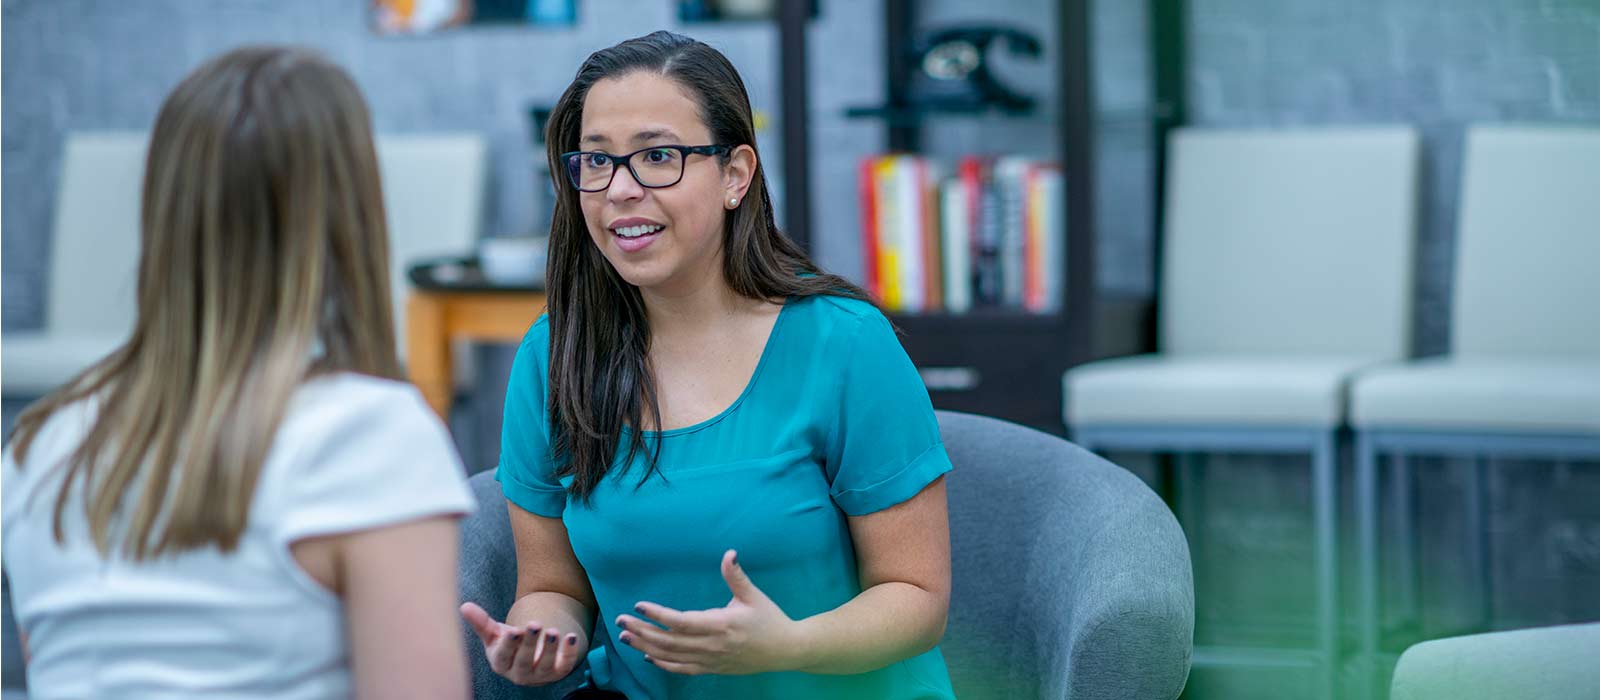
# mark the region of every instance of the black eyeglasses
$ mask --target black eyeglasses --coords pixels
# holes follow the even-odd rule
[[[614,155],[598,151],[581,151],[562,154],[571,183],[579,192],[600,192],[609,188],[619,164],[624,164],[639,184],[647,188],[662,188],[674,185],[681,181],[688,156],[693,154],[716,155],[731,151],[731,147],[723,145],[690,146],[676,145],[656,145],[623,155]]]

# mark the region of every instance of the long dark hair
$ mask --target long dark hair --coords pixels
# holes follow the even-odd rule
[[[649,464],[641,483],[657,470],[660,442],[647,451],[641,419],[648,408],[651,425],[661,428],[657,388],[649,367],[650,330],[640,290],[621,278],[590,239],[576,190],[567,179],[559,153],[578,150],[584,100],[596,81],[649,71],[675,81],[695,100],[714,143],[757,147],[750,104],[742,79],[725,56],[705,43],[674,33],[659,31],[590,54],[552,111],[547,128],[550,168],[558,192],[551,232],[547,276],[549,321],[551,330],[549,411],[558,476],[573,476],[570,492],[585,502],[612,466],[624,424],[634,427],[623,464],[631,464],[640,451],[648,454]],[[745,298],[762,299],[831,295],[871,301],[867,293],[845,279],[821,271],[804,251],[777,228],[759,156],[751,185],[740,206],[729,212],[723,232],[723,275],[732,290]]]

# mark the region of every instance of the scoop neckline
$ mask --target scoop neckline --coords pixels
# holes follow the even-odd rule
[[[785,300],[764,345],[756,367],[739,396],[723,410],[710,418],[694,424],[664,431],[639,431],[642,436],[648,438],[667,438],[701,431],[720,422],[737,410],[752,392],[767,365],[793,303],[793,297]],[[629,425],[622,425],[622,434],[627,435],[636,432]]]

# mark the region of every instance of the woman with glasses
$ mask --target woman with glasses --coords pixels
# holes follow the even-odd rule
[[[776,228],[742,79],[723,55],[699,41],[660,31],[591,54],[552,113],[547,134],[558,193],[548,269],[548,315],[536,320],[518,351],[508,390],[499,478],[509,505],[518,558],[516,601],[502,623],[471,602],[462,606],[494,671],[519,684],[542,685],[561,680],[587,659],[589,677],[580,697],[911,700],[953,698],[938,644],[947,618],[950,560],[943,474],[951,469],[925,388],[887,320],[859,288],[822,270]]]

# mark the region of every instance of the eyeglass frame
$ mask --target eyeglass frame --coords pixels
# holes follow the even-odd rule
[[[714,144],[699,146],[689,146],[677,144],[660,144],[650,146],[625,154],[616,155],[602,151],[575,151],[562,153],[560,157],[567,170],[569,183],[580,193],[595,193],[607,191],[614,181],[618,165],[623,164],[635,181],[642,187],[650,189],[660,189],[674,186],[681,181],[687,166],[688,155],[719,155],[732,152],[735,147],[723,144]],[[663,185],[646,185],[632,165],[632,158],[640,153],[659,149],[670,149],[678,151],[683,158],[678,178],[671,183]],[[584,189],[577,181],[577,176],[570,161],[572,157],[596,153],[612,159],[612,170],[607,180],[606,186],[598,189]]]

